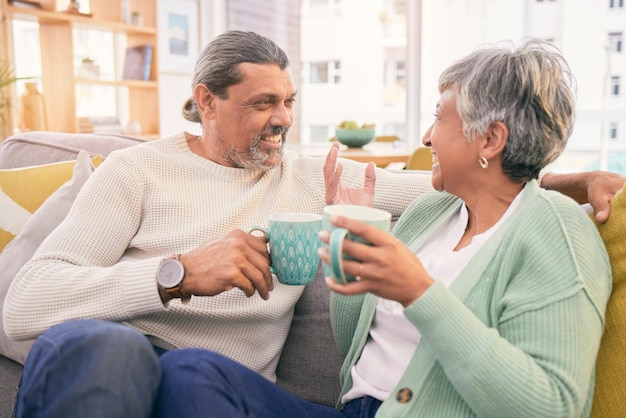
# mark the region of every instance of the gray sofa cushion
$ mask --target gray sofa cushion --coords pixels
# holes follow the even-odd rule
[[[293,321],[276,370],[278,385],[299,396],[314,402],[334,406],[338,398],[340,390],[339,379],[339,373],[343,360],[336,347],[331,328],[329,311],[330,291],[324,280],[324,276],[321,265],[312,284],[307,285],[295,308]]]
[[[86,151],[81,151],[75,165],[72,178],[54,192],[28,220],[18,235],[0,253],[0,312],[2,312],[6,295],[13,279],[21,268],[33,255],[42,242],[65,217],[69,211],[79,191],[95,169],[89,156]],[[13,341],[5,334],[3,328],[4,318],[0,315],[0,353],[5,356],[24,365],[27,355],[34,341]]]

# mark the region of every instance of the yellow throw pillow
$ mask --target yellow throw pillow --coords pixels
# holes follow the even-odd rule
[[[0,170],[0,221],[0,252],[19,233],[23,226],[30,217],[43,203],[49,196],[66,182],[71,179],[76,161],[67,161],[56,163],[20,168]],[[103,161],[103,157],[99,155],[91,158],[96,167]]]
[[[594,398],[590,417],[597,418],[626,417],[625,387],[626,371],[626,187],[614,196],[611,206],[611,216],[605,224],[596,224],[606,247],[610,260],[612,271],[612,292],[607,306],[605,328],[600,347],[596,364],[596,377]]]

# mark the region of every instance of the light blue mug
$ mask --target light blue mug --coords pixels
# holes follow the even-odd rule
[[[322,221],[322,216],[318,214],[302,213],[282,213],[270,215],[268,227],[255,226],[248,232],[258,231],[262,232],[268,241],[271,261],[270,269],[276,276],[280,283],[291,285],[306,285],[312,282],[319,266],[319,257],[317,251],[319,247],[318,233],[321,229]]]
[[[324,211],[322,229],[331,231],[329,244],[324,246],[329,249],[330,257],[330,264],[323,263],[323,267],[325,276],[331,277],[339,283],[347,283],[356,280],[356,277],[345,273],[343,269],[343,260],[350,260],[354,258],[342,253],[343,244],[345,239],[367,244],[369,243],[359,236],[348,232],[346,228],[338,228],[330,223],[330,217],[334,215],[340,215],[362,221],[384,231],[389,231],[391,223],[391,214],[386,211],[365,206],[349,205],[330,205],[325,207]]]

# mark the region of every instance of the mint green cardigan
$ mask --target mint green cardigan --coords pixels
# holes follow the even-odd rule
[[[574,201],[558,193],[540,189],[536,181],[526,184],[519,206],[478,252],[448,289],[437,281],[417,300],[404,310],[405,315],[420,331],[422,339],[403,377],[379,410],[379,417],[576,417],[589,415],[593,391],[595,361],[603,329],[605,308],[611,289],[611,271],[604,245],[593,223]],[[378,299],[373,295],[347,297],[333,294],[331,300],[331,319],[339,351],[346,356],[341,372],[342,397],[352,385],[350,373],[366,342]],[[398,220],[392,234],[416,251],[463,204],[459,198],[445,193],[434,192],[417,199]],[[402,388],[411,400],[403,403],[395,397]]]

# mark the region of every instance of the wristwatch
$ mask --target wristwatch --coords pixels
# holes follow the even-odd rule
[[[187,295],[182,292],[180,288],[185,275],[185,270],[183,264],[179,261],[180,253],[166,258],[161,261],[157,270],[157,283],[159,287],[169,294],[173,296],[181,299],[181,303],[185,304],[189,302],[191,298],[191,295]]]

